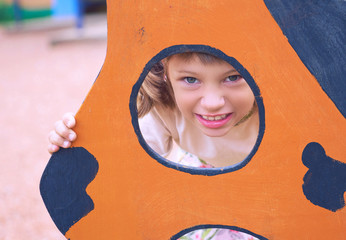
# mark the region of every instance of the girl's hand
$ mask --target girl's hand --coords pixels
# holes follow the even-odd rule
[[[73,113],[65,113],[62,119],[62,120],[56,122],[54,130],[52,130],[49,134],[49,143],[48,150],[51,154],[58,151],[61,147],[66,148],[70,147],[72,142],[76,139],[77,135],[76,134],[72,129],[76,124],[75,118]]]

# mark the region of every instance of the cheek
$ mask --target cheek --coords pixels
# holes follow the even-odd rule
[[[174,96],[178,109],[184,114],[192,111],[195,103],[195,98],[193,93],[181,90],[182,89],[173,88],[174,94]]]
[[[242,111],[246,112],[251,110],[252,107],[255,100],[253,93],[249,87],[248,89],[244,89],[233,94],[231,94],[231,101],[233,106],[239,110],[237,111]]]
[[[193,107],[193,103],[194,101],[193,97],[189,94],[179,93],[176,97],[175,99],[177,104],[177,106],[181,112],[184,112],[191,111]]]

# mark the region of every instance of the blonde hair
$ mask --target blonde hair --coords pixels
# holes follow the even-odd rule
[[[172,55],[162,60],[154,65],[144,80],[138,94],[137,98],[137,102],[138,118],[142,117],[148,113],[155,106],[161,106],[172,110],[176,107],[173,89],[169,80],[166,76],[167,68],[166,69],[167,63],[172,56],[177,56],[186,62],[190,61],[193,57],[197,57],[204,64],[208,64],[225,61],[208,53],[194,52],[186,52]]]

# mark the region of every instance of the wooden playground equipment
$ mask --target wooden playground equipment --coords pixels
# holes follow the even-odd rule
[[[68,239],[132,239],[176,239],[186,232],[203,227],[224,227],[249,232],[261,239],[346,239],[346,216],[344,194],[346,188],[345,173],[345,106],[335,89],[345,92],[345,85],[340,78],[346,61],[336,55],[330,56],[328,67],[336,74],[333,78],[323,77],[313,68],[324,61],[312,54],[316,52],[323,54],[324,47],[343,52],[345,48],[337,40],[338,13],[334,5],[322,6],[309,1],[298,8],[281,8],[272,1],[202,0],[181,1],[136,0],[132,1],[108,1],[108,43],[107,54],[102,70],[76,116],[78,139],[74,144],[73,148],[61,151],[53,155],[42,177],[41,193],[54,222]],[[240,165],[217,169],[191,169],[169,163],[150,150],[139,133],[135,101],[141,82],[153,63],[172,54],[186,51],[202,51],[221,56],[229,56],[239,63],[238,70],[248,76],[249,84],[255,94],[260,112],[260,129],[257,143],[252,153]],[[318,29],[313,29],[314,21],[320,21],[320,25],[336,23],[325,29],[325,34],[318,43],[311,40]],[[334,20],[326,20],[321,13],[323,9],[335,9]],[[295,36],[301,36],[306,42],[302,42]],[[337,87],[332,89],[327,86],[333,84]]]

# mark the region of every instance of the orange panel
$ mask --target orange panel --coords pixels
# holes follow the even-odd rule
[[[304,176],[309,169],[302,163],[302,152],[309,142],[318,142],[323,146],[327,155],[339,160],[344,159],[346,146],[343,140],[346,128],[344,118],[301,61],[262,1],[221,0],[217,1],[205,0],[185,1],[181,0],[145,1],[136,0],[132,1],[108,1],[108,46],[106,59],[100,74],[76,116],[78,138],[73,147],[83,146],[99,161],[99,171],[86,190],[95,204],[95,209],[71,227],[65,236],[72,240],[99,239],[168,239],[186,228],[207,224],[234,226],[246,229],[269,239],[345,239],[345,209],[331,211],[311,203],[304,194],[302,188]],[[264,130],[263,138],[257,152],[246,166],[237,171],[211,176],[186,173],[163,165],[149,155],[141,146],[133,127],[129,106],[132,89],[147,63],[165,48],[182,44],[211,46],[236,59],[252,76],[260,90],[265,112],[261,111]]]

